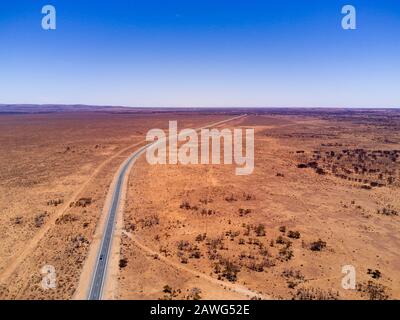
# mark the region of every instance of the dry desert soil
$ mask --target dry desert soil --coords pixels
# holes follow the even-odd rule
[[[143,155],[133,166],[129,174],[121,215],[122,231],[119,235],[117,258],[111,261],[117,273],[111,280],[113,292],[108,298],[125,299],[400,299],[400,293],[400,170],[400,112],[395,110],[287,109],[229,110],[167,110],[83,109],[57,111],[44,109],[40,114],[22,109],[0,115],[0,299],[71,299],[77,296],[77,290],[112,179],[122,162],[134,151],[144,145],[147,131],[153,128],[168,128],[168,120],[177,120],[179,128],[196,128],[243,114],[247,116],[223,124],[218,128],[253,128],[255,132],[255,168],[251,175],[235,176],[235,165],[150,165]],[[57,275],[57,286],[53,289],[43,289],[41,268],[46,265],[54,265]],[[343,266],[354,266],[356,273],[356,289],[345,290],[342,286]]]

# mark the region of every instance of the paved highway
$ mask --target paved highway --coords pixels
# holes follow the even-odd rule
[[[123,183],[126,174],[129,167],[151,144],[148,144],[133,153],[120,170],[114,191],[113,193],[111,205],[109,209],[107,221],[103,237],[97,259],[95,271],[92,280],[88,300],[97,300],[101,299],[105,276],[106,274],[109,255],[114,230],[115,218],[119,204]]]
[[[132,154],[126,161],[120,170],[112,197],[112,201],[108,213],[107,220],[99,252],[97,256],[96,266],[91,283],[88,298],[90,300],[101,300],[103,288],[106,274],[110,251],[113,235],[115,223],[115,219],[118,209],[124,180],[129,167],[134,161],[152,145],[162,140],[160,140],[148,144],[142,147]],[[247,116],[245,115],[241,115],[236,117],[214,123],[197,129],[197,131],[204,128],[218,125],[240,118]]]

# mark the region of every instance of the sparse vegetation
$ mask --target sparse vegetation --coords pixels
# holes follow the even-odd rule
[[[305,152],[298,154],[299,163],[297,165],[298,168],[310,168],[315,169],[315,173],[323,175],[329,173],[340,179],[357,183],[361,189],[370,190],[373,188],[383,187],[387,185],[393,185],[396,181],[396,171],[398,171],[398,159],[400,155],[400,150],[366,150],[361,147],[356,149],[352,149],[333,150],[322,152],[318,150],[309,155]],[[332,144],[323,144],[323,146],[339,146]]]
[[[23,217],[21,216],[17,216],[11,219],[11,223],[15,225],[21,225],[23,222]]]
[[[178,242],[177,247],[178,251],[178,255],[181,259],[182,264],[183,263],[187,263],[188,261],[186,257],[183,252],[187,252],[188,258],[193,259],[191,258],[198,259],[201,257],[201,253],[199,248],[197,245],[193,245],[187,241],[186,240],[182,240]]]
[[[149,170],[140,170],[139,163],[134,168],[135,179],[128,179],[119,265],[121,274],[121,297],[132,297],[132,292],[125,291],[135,285],[133,276],[145,272],[142,279],[159,288],[158,292],[133,292],[137,298],[193,299],[214,297],[211,289],[206,292],[194,290],[203,287],[203,277],[193,277],[194,282],[174,279],[166,260],[178,267],[182,261],[182,268],[229,281],[236,281],[241,287],[280,299],[287,299],[298,294],[301,299],[330,299],[328,288],[340,287],[340,281],[336,281],[335,262],[346,261],[346,254],[353,252],[353,263],[365,272],[356,281],[372,280],[374,285],[365,292],[340,290],[341,298],[371,298],[384,297],[392,293],[397,300],[395,264],[391,263],[398,238],[398,212],[396,195],[399,184],[399,159],[393,149],[400,141],[397,132],[400,124],[397,112],[361,115],[358,111],[344,112],[337,110],[327,113],[311,110],[306,119],[299,110],[289,110],[300,114],[293,117],[289,114],[261,117],[251,114],[241,125],[246,126],[256,122],[260,125],[255,133],[256,138],[273,137],[278,143],[261,143],[256,145],[257,165],[251,177],[236,177],[229,166],[214,168],[203,166],[168,166],[168,170],[153,167]],[[106,137],[95,131],[96,127],[109,128],[114,120],[104,126],[78,122],[83,131],[88,126],[93,131],[70,135],[68,143],[52,134],[53,139],[45,140],[40,129],[29,137],[30,142],[37,150],[22,161],[7,155],[3,152],[3,168],[0,175],[7,194],[3,203],[2,248],[4,264],[8,268],[8,259],[14,259],[12,253],[24,252],[23,246],[39,235],[45,234],[34,252],[28,254],[16,275],[15,286],[6,283],[8,291],[0,291],[0,298],[70,298],[75,291],[82,265],[94,236],[112,177],[122,160],[122,154],[97,171],[96,167],[148,131],[144,126],[118,130],[116,135],[109,131]],[[43,262],[54,264],[58,271],[57,290],[40,291],[40,273],[32,273]],[[83,196],[93,201],[75,204],[83,198],[71,198],[87,180]],[[66,126],[71,133],[71,124],[79,119],[75,118],[67,124],[60,122],[60,133]],[[148,254],[136,246],[134,240],[153,251]],[[38,219],[38,228],[34,218],[46,209],[49,215]],[[120,114],[121,124],[135,120]],[[189,121],[202,123],[209,115]],[[239,295],[226,290],[226,299]],[[285,121],[289,126],[274,125],[275,121]],[[161,293],[164,283],[169,283],[170,289]],[[341,250],[341,241],[347,241],[345,250]],[[301,163],[308,169],[297,169],[296,165]],[[302,288],[319,285],[318,289]],[[227,117],[224,110],[218,117]],[[317,176],[322,169],[326,176]],[[225,268],[224,261],[233,263]],[[383,295],[379,283],[385,286]],[[318,115],[315,122],[311,113]],[[20,148],[28,149],[28,143]],[[70,146],[65,154],[66,143]],[[36,140],[35,134],[43,136]]]
[[[142,228],[149,228],[159,224],[160,220],[158,215],[157,214],[153,214],[149,216],[144,218],[145,219],[141,219],[137,222],[139,222]]]
[[[183,264],[187,264],[188,263],[188,259],[186,257],[182,256],[181,259],[181,263]]]
[[[398,216],[398,211],[393,208],[393,207],[389,205],[381,209],[378,209],[377,212],[378,214],[388,216]]]
[[[280,236],[277,237],[276,242],[278,244],[289,246],[291,245],[291,241],[288,239],[280,235]]]
[[[85,249],[88,248],[89,244],[90,244],[88,240],[84,235],[80,234],[71,238],[69,251],[70,253],[75,252],[80,252],[81,249]],[[81,259],[79,263],[81,263],[83,262]]]
[[[206,233],[202,233],[204,234],[198,234],[195,239],[195,241],[200,242],[204,241],[206,238]]]
[[[338,300],[339,298],[339,293],[331,290],[325,291],[321,289],[317,288],[302,288],[298,289],[293,297],[293,299],[298,300]]]
[[[235,198],[233,194],[229,195],[231,196],[225,197],[225,201],[229,202],[233,202],[237,201],[237,200],[236,196]]]
[[[166,293],[170,294],[171,292],[172,294],[173,290],[169,285],[165,285],[163,288],[163,292]]]
[[[163,291],[164,295],[160,300],[173,300],[171,299],[178,297],[180,293],[181,295],[181,290],[179,289],[174,289],[170,286],[169,285],[165,285],[163,288],[162,293]]]
[[[201,300],[201,293],[202,293],[201,289],[200,289],[196,287],[195,287],[191,289],[189,295],[187,297],[188,300]]]
[[[291,229],[288,233],[288,237],[294,239],[299,239],[300,237],[300,232],[298,231],[293,231]]]
[[[357,287],[357,291],[359,291],[363,296],[367,296],[369,300],[386,300],[390,297],[389,296],[386,291],[386,287],[378,283],[371,281],[367,281],[369,282],[363,282],[358,284]]]
[[[321,240],[320,238],[319,240],[311,243],[310,246],[310,250],[315,251],[322,251],[325,247],[326,249],[326,242]]]
[[[381,276],[381,272],[379,270],[375,269],[376,270],[368,269],[367,274],[371,275],[371,277],[375,279],[379,279]]]
[[[59,204],[63,204],[64,202],[64,200],[59,198],[60,199],[57,199],[49,200],[47,203],[48,206],[58,206]]]
[[[40,228],[44,223],[47,216],[48,216],[48,212],[46,211],[44,212],[39,214],[35,216],[34,220],[34,224],[36,228]]]
[[[73,201],[70,205],[70,207],[86,207],[92,204],[92,198],[80,198],[78,201],[74,202]]]
[[[282,261],[287,261],[293,258],[294,254],[293,255],[293,251],[290,247],[286,246],[279,250],[279,259]]]
[[[251,209],[247,209],[239,208],[239,216],[242,217],[247,215],[251,213]]]
[[[233,262],[227,259],[224,259],[219,261],[219,262],[222,266],[222,272],[221,270],[222,277],[226,278],[227,280],[231,282],[235,282],[237,279],[237,275],[240,271],[240,266],[237,265]]]
[[[78,220],[78,218],[77,216],[72,214],[67,213],[61,216],[62,217],[57,218],[55,223],[57,224],[61,224],[70,223]]]
[[[121,269],[126,267],[128,263],[128,259],[127,258],[123,258],[119,260],[119,268],[121,268]]]
[[[245,201],[255,200],[256,199],[254,195],[247,193],[243,193],[243,197]]]
[[[265,230],[265,226],[264,224],[260,224],[255,227],[255,232],[258,237],[262,237],[266,235]]]
[[[198,211],[199,209],[200,208],[196,205],[192,205],[187,201],[183,201],[181,205],[180,206],[181,210],[182,209],[193,211]]]
[[[290,289],[294,289],[297,286],[304,281],[304,277],[300,271],[298,270],[289,269],[285,269],[282,273],[282,276],[286,279],[288,286]]]

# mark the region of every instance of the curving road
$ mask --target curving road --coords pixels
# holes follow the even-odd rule
[[[116,216],[120,202],[122,191],[123,182],[126,177],[129,168],[136,160],[142,154],[152,145],[161,141],[156,141],[148,144],[135,151],[125,162],[118,173],[117,180],[112,196],[111,206],[108,211],[107,220],[105,227],[104,232],[99,251],[97,256],[95,268],[90,287],[88,298],[90,300],[100,300],[102,297],[103,288],[107,271],[107,268],[114,231]],[[216,126],[231,121],[247,116],[247,114],[210,124],[196,130],[198,131],[207,127]]]
[[[127,171],[130,166],[151,144],[148,144],[135,152],[128,158],[120,170],[113,194],[111,205],[108,212],[108,216],[103,237],[97,259],[95,271],[92,280],[88,298],[90,300],[97,300],[101,299],[104,281],[106,272],[113,234],[115,222],[115,218],[119,205],[123,183]]]

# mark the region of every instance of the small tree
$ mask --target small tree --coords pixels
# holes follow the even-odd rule
[[[258,237],[265,236],[266,232],[265,234],[265,226],[264,224],[260,224],[255,228],[255,232]]]

